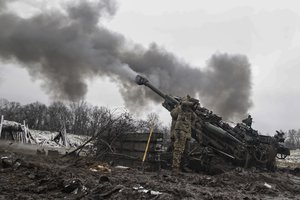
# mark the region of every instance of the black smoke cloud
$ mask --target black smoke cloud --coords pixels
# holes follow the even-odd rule
[[[6,0],[0,0],[0,10],[2,10],[6,8]]]
[[[199,98],[202,103],[206,106],[213,109],[216,113],[220,114],[226,118],[240,118],[246,115],[248,109],[252,106],[252,102],[250,98],[251,94],[251,72],[250,65],[246,56],[240,55],[218,54],[213,55],[207,62],[207,67],[203,70],[192,67],[172,54],[154,44],[153,44],[146,50],[139,49],[127,52],[121,60],[131,66],[133,70],[146,75],[157,86],[170,94],[181,96],[190,95]],[[160,97],[154,94],[149,89],[141,91],[132,91],[134,87],[130,81],[121,91],[123,96],[131,107],[141,104],[147,104],[147,98],[157,101],[161,101]]]
[[[0,0],[0,27],[6,27],[0,29],[0,56],[4,59],[15,59],[23,64],[32,76],[44,80],[44,86],[50,95],[56,98],[74,100],[84,97],[88,90],[86,80],[95,77],[108,76],[119,85],[120,91],[128,107],[133,109],[152,101],[161,102],[160,98],[144,87],[138,87],[132,80],[136,72],[147,76],[155,85],[173,95],[183,96],[187,94],[200,98],[201,102],[226,118],[239,117],[245,115],[252,104],[251,99],[251,74],[250,65],[246,57],[241,55],[216,54],[209,59],[205,69],[194,68],[171,53],[154,43],[145,48],[137,44],[130,44],[121,34],[113,32],[101,25],[101,20],[105,17],[114,15],[116,11],[116,5],[114,1],[104,0],[94,2],[84,1],[75,1],[72,6],[65,7],[65,12],[56,10],[44,11],[29,18],[22,18],[15,13],[9,12],[5,9],[5,1]]]

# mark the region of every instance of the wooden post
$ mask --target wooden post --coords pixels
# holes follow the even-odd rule
[[[27,123],[26,128],[26,143],[30,143],[30,133],[29,128]]]
[[[24,131],[24,136],[23,141],[24,143],[28,143],[28,138],[29,140],[28,135],[28,127],[25,122],[25,120],[23,121]]]
[[[13,131],[9,132],[11,133],[12,139],[14,141],[16,141],[16,137],[14,136]],[[17,136],[17,135],[16,134],[16,136]]]
[[[63,126],[63,130],[61,131],[62,141],[64,146],[67,147],[68,147],[68,140],[67,139],[66,126],[64,122]]]
[[[151,127],[148,139],[145,150],[144,155],[142,161],[142,168],[144,172],[144,163],[146,159],[147,154],[149,147],[149,146],[151,139],[154,128],[154,125],[151,126],[153,127]]]
[[[22,138],[21,136],[22,143],[25,143],[26,127],[25,120],[23,120],[23,129]]]
[[[2,115],[1,115],[0,128],[0,139],[1,137],[2,128],[4,120],[4,116]]]

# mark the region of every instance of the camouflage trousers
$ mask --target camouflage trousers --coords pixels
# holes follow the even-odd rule
[[[173,155],[172,168],[175,169],[180,169],[182,163],[183,157],[186,153],[187,154],[189,147],[189,140],[190,140],[187,136],[187,134],[183,131],[175,131],[175,139],[174,144]]]

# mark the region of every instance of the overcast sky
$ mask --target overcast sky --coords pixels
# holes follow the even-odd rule
[[[276,1],[272,0],[266,1],[214,0],[207,1],[193,0],[184,1],[176,0],[123,0],[118,2],[118,11],[112,18],[104,20],[105,26],[114,31],[122,34],[128,39],[147,47],[151,42],[155,42],[192,65],[203,67],[212,54],[218,52],[236,54],[243,54],[247,56],[252,66],[252,80],[253,84],[252,95],[254,105],[249,112],[254,118],[253,127],[263,133],[274,134],[275,130],[280,129],[285,130],[295,128],[300,128],[300,92],[298,88],[300,81],[300,25],[300,10],[299,1]],[[0,62],[0,97],[13,101],[24,103],[39,101],[49,104],[51,101],[41,86],[43,80],[34,80],[20,64]],[[124,107],[124,103],[117,87],[108,78],[90,80],[86,100],[93,105],[107,106],[111,108]],[[14,2],[11,8],[22,16],[27,17],[43,9],[49,9],[54,6],[58,6],[60,1],[25,0]],[[168,113],[159,105],[150,105],[145,114],[152,112],[158,112],[166,125],[171,120]]]

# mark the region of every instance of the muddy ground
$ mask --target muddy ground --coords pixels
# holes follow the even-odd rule
[[[219,200],[228,199],[232,200],[237,199],[249,200],[260,199],[300,199],[300,173],[296,170],[283,169],[273,173],[253,169],[246,170],[238,168],[222,174],[212,176],[203,174],[187,173],[174,174],[170,171],[162,170],[159,174],[156,172],[143,172],[137,169],[121,169],[104,164],[91,158],[57,157],[49,157],[41,155],[26,155],[19,152],[14,154],[11,150],[0,150],[0,200],[5,199],[70,199],[157,199],[204,199]]]

